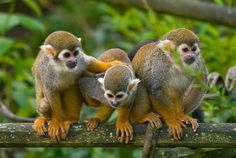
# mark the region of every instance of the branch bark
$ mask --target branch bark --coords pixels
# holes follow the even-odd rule
[[[85,128],[85,124],[77,124],[72,127],[70,131],[70,135],[67,141],[62,141],[58,143],[53,142],[46,136],[42,137],[38,137],[35,133],[30,123],[8,123],[4,124],[0,124],[0,147],[55,147],[53,146],[62,147],[129,147],[127,146],[139,147],[143,146],[145,130],[146,130],[146,125],[134,125],[134,139],[128,144],[121,144],[117,139],[115,135],[115,126],[113,125],[101,124],[98,128],[91,132],[87,132]],[[232,147],[236,147],[236,124],[210,124],[205,123],[201,124],[197,133],[193,132],[190,127],[184,130],[185,134],[183,141],[175,141],[168,136],[167,128],[163,126],[163,129],[159,131],[159,138],[157,142],[157,147],[183,147],[181,146],[198,148],[203,147],[215,147],[213,148],[221,147],[225,148]]]
[[[220,24],[232,27],[236,27],[236,8],[232,8],[224,6],[219,6],[215,4],[208,2],[199,1],[195,0],[146,0],[147,3],[154,11],[166,13],[178,16],[183,17],[199,20]],[[133,6],[143,9],[147,9],[147,5],[143,4],[144,0],[104,0],[108,3],[116,5],[121,5],[127,7],[135,7]]]

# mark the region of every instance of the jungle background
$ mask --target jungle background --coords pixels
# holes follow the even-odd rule
[[[48,34],[56,30],[67,30],[82,38],[83,48],[87,54],[97,57],[102,52],[107,49],[114,47],[118,47],[123,49],[128,52],[138,43],[154,38],[158,39],[167,32],[174,28],[183,27],[193,30],[200,37],[200,41],[201,52],[206,61],[207,66],[210,72],[217,71],[224,75],[229,67],[233,66],[236,62],[236,28],[212,23],[185,18],[153,11],[151,5],[145,9],[140,9],[134,6],[121,6],[112,4],[107,1],[106,2],[93,0],[40,0],[36,1],[32,0],[0,0],[0,101],[6,105],[11,111],[20,116],[33,117],[37,116],[34,99],[34,80],[31,71],[31,67],[41,45]],[[98,158],[141,157],[141,150],[136,148],[23,148],[15,148],[13,149],[1,149],[0,157],[32,158],[45,157],[89,158],[95,157]],[[213,100],[203,100],[202,107],[205,117],[205,122],[215,123],[226,122],[236,122],[236,94],[235,90],[230,96],[224,96],[224,91],[219,92],[213,87],[210,91],[216,93],[218,97]],[[233,0],[207,0],[220,6],[232,7],[236,7],[236,2]],[[93,114],[93,110],[87,109],[82,112],[82,121]],[[9,122],[11,121],[0,115],[0,122]],[[115,116],[109,121],[114,122]]]

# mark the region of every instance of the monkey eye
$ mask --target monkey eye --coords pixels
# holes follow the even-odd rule
[[[181,50],[184,52],[188,52],[190,50],[186,47]]]
[[[118,99],[121,99],[124,95],[123,94],[120,94],[116,95],[117,100]]]
[[[197,48],[195,45],[192,49],[193,52],[195,52]]]
[[[64,58],[68,58],[72,55],[68,52],[65,52],[63,55]]]
[[[75,50],[73,54],[75,56],[77,56],[79,54],[79,50]]]
[[[113,95],[109,93],[107,93],[108,98],[113,98]]]

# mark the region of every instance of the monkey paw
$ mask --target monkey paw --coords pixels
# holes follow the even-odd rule
[[[186,128],[187,127],[183,124],[185,123],[179,122],[176,120],[177,121],[167,122],[168,127],[169,127],[168,131],[170,136],[174,136],[172,137],[176,140],[181,140],[183,136],[183,132],[182,127]]]
[[[67,137],[68,136],[71,125],[77,122],[77,120],[72,119],[68,119],[63,121],[61,126],[62,126],[61,130],[62,129],[60,133],[60,138],[63,140],[65,140]]]
[[[197,121],[197,119],[195,119],[187,115],[185,115],[181,117],[180,116],[179,121],[180,121],[186,124],[191,124],[193,131],[196,132],[198,127],[199,127],[199,125]]]
[[[54,141],[59,142],[59,141],[64,139],[64,137],[62,136],[64,136],[66,132],[64,128],[63,123],[60,119],[52,119],[49,124],[48,130],[48,134],[50,138]]]
[[[35,119],[33,127],[35,130],[37,134],[37,135],[41,136],[46,134],[47,130],[45,126],[45,125],[47,122],[46,118],[42,117],[37,117],[39,118]]]
[[[162,123],[160,119],[160,115],[159,115],[155,113],[151,112],[147,114],[140,122],[140,123],[149,122],[151,124],[152,128],[158,128],[158,129],[162,127]]]
[[[128,140],[132,140],[133,138],[133,128],[131,124],[127,121],[128,122],[125,122],[121,124],[116,124],[116,134],[119,139],[120,137],[120,139],[121,144],[124,140],[126,144],[130,141]]]
[[[86,127],[87,131],[92,131],[101,123],[100,119],[96,118],[90,118],[86,124]]]

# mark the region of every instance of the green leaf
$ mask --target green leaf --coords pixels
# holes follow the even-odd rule
[[[14,1],[16,0],[0,0],[0,4],[9,3],[13,2]]]
[[[4,37],[0,37],[0,48],[1,46],[0,52],[0,56],[1,56],[7,52],[12,46],[14,42],[13,41],[12,39]]]
[[[20,23],[18,18],[14,15],[12,15],[5,13],[1,13],[0,11],[0,32],[2,33],[6,32],[12,28],[18,25],[20,24],[18,23]]]
[[[40,8],[37,3],[33,0],[23,0],[24,4],[28,7],[33,11],[37,14],[36,15],[40,16],[41,15],[41,11]]]
[[[40,21],[36,19],[25,15],[17,14],[17,16],[19,20],[21,25],[26,28],[33,31],[37,31],[44,32],[45,30],[45,26]]]

